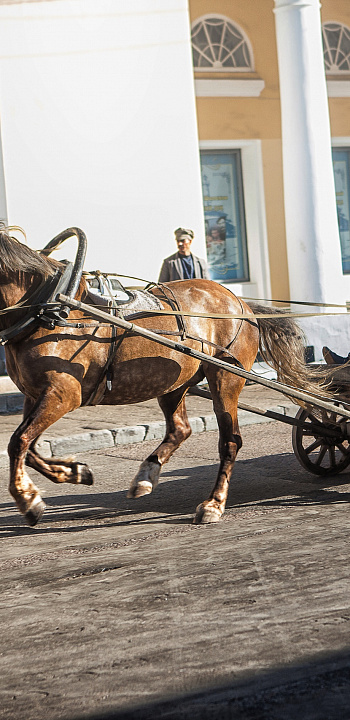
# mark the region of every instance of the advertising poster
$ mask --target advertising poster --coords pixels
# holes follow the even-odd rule
[[[243,201],[240,172],[239,151],[227,152],[219,152],[203,151],[201,155],[201,167],[206,236],[207,256],[211,278],[222,282],[247,281],[249,277],[246,244]]]
[[[349,166],[350,162],[350,153],[345,150],[333,150],[333,161],[337,208],[338,222],[341,246],[343,270],[344,274],[350,273],[350,181],[350,170]]]

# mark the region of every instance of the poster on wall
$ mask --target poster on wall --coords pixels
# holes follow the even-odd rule
[[[247,281],[249,277],[245,228],[242,183],[239,151],[225,152],[203,151],[201,155],[201,167],[207,254],[210,275],[212,279],[224,282]]]
[[[338,150],[333,150],[333,162],[335,185],[337,210],[339,231],[341,245],[343,273],[350,273],[350,150]]]

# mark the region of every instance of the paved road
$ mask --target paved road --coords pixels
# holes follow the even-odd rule
[[[327,720],[350,717],[349,580],[350,474],[322,481],[300,468],[291,450],[290,428],[275,423],[243,427],[244,445],[240,453],[224,519],[215,526],[194,527],[191,522],[195,507],[209,493],[216,470],[217,434],[209,432],[191,437],[163,471],[163,480],[154,495],[131,502],[124,493],[141,460],[152,450],[154,443],[107,448],[81,456],[93,468],[97,482],[91,489],[57,486],[33,473],[49,509],[35,530],[25,527],[6,492],[6,472],[0,470],[3,486],[0,526],[2,541],[0,559],[2,592],[0,669],[3,689],[1,704],[3,720],[42,720],[100,718],[210,718]]]

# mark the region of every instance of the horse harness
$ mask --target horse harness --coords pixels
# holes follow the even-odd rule
[[[188,332],[186,321],[175,293],[171,288],[161,283],[149,283],[144,290],[133,293],[126,291],[131,296],[140,295],[143,307],[135,308],[135,297],[131,298],[130,302],[116,303],[112,294],[107,307],[110,312],[121,317],[126,320],[131,321],[151,316],[157,316],[157,310],[164,309],[157,297],[152,293],[153,289],[160,289],[163,302],[168,303],[175,315],[179,328],[175,331],[152,328],[153,333],[170,336],[180,336],[181,342],[188,338],[202,344],[202,352],[204,352],[204,345],[208,345],[231,357],[234,364],[244,370],[245,368],[229,349],[236,339],[243,325],[243,319],[241,320],[235,336],[226,347],[217,344]],[[111,367],[116,353],[124,339],[134,333],[125,330],[118,339],[112,335],[109,355],[105,366],[93,392],[83,405],[99,404],[104,396],[106,390],[112,391],[112,374]],[[104,379],[106,379],[106,386],[101,396],[98,397],[98,391]],[[89,303],[96,304],[96,296],[89,294]],[[242,315],[244,311],[241,300],[237,298],[240,304]],[[146,314],[145,301],[149,306]],[[100,299],[97,304],[102,304]],[[112,326],[112,332],[116,330]]]
[[[106,391],[112,391],[112,364],[116,353],[124,339],[134,333],[126,330],[118,337],[115,326],[105,323],[69,321],[60,314],[61,305],[54,300],[60,292],[64,294],[69,284],[72,272],[72,263],[65,262],[63,270],[58,269],[54,275],[43,281],[30,297],[26,299],[26,305],[30,304],[32,309],[20,320],[10,327],[0,332],[0,344],[4,345],[22,339],[36,329],[40,325],[52,330],[56,327],[67,327],[79,329],[91,327],[111,327],[111,335],[108,355],[106,363],[93,391],[83,405],[100,404]],[[98,305],[113,316],[122,318],[130,321],[151,316],[156,317],[157,311],[164,309],[159,298],[153,294],[152,290],[157,289],[161,291],[161,300],[169,305],[176,318],[178,329],[166,331],[159,329],[152,329],[155,334],[174,335],[179,336],[182,341],[188,339],[201,343],[203,353],[205,344],[229,356],[235,365],[243,369],[245,368],[229,349],[236,339],[243,325],[243,318],[234,337],[226,347],[189,333],[184,315],[175,292],[169,287],[161,283],[149,283],[143,291],[130,291],[123,288],[128,297],[125,301],[117,301],[111,292],[110,297],[105,298],[90,291],[87,292],[87,303],[91,305]],[[25,305],[23,301],[10,309],[19,310]],[[240,304],[242,313],[244,312],[241,300],[237,298]],[[103,381],[107,382],[101,389]]]

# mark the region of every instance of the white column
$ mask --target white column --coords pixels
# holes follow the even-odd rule
[[[275,13],[281,99],[283,162],[287,247],[291,299],[321,302],[343,302],[341,256],[335,197],[328,104],[323,56],[320,11],[320,3],[316,0],[275,0]]]

